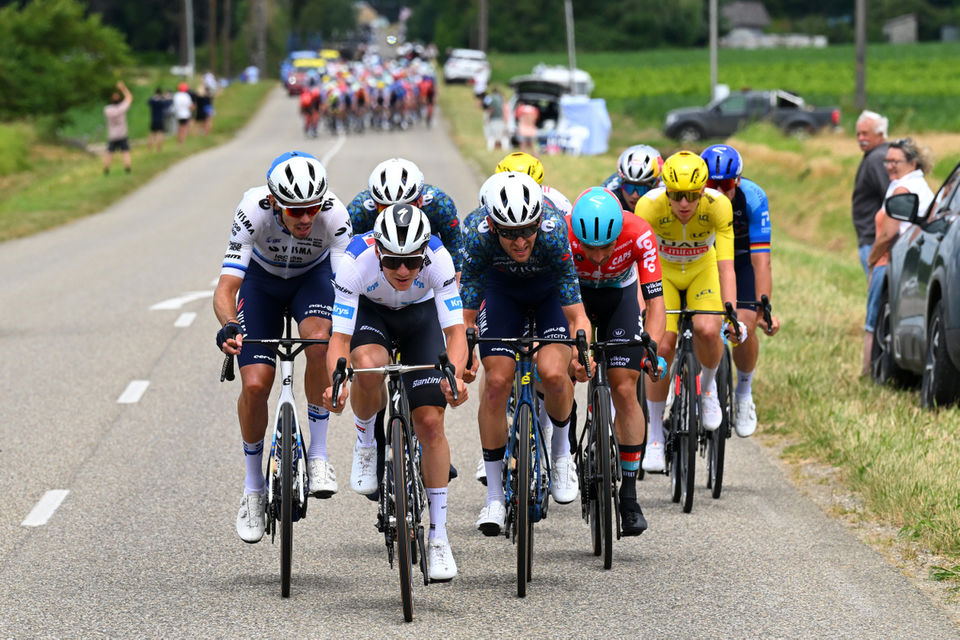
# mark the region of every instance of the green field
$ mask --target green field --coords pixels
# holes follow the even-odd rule
[[[960,43],[919,43],[912,45],[870,45],[867,54],[867,106],[890,117],[893,130],[908,129],[913,131],[960,130],[958,67]],[[702,105],[709,101],[709,52],[704,50],[665,50],[607,53],[582,53],[577,55],[577,66],[588,71],[597,85],[593,95],[605,98],[611,111],[625,113],[641,127],[661,127],[666,110],[678,107]],[[855,51],[852,44],[821,49],[739,50],[720,49],[718,53],[718,82],[735,89],[746,87],[761,89],[782,88],[798,92],[808,103],[820,106],[839,106],[844,114],[842,124],[852,132],[855,118]],[[495,54],[490,55],[493,82],[507,84],[512,76],[527,74],[537,62],[567,66],[568,58],[564,53],[515,55]]]

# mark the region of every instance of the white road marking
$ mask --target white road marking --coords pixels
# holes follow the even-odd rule
[[[342,133],[338,137],[337,141],[331,149],[321,158],[321,162],[324,166],[328,165],[330,161],[338,152],[346,141],[346,135]]]
[[[162,301],[151,306],[149,310],[179,310],[184,304],[205,298],[212,297],[214,293],[213,291],[193,291],[178,297]]]
[[[51,490],[46,492],[39,502],[35,506],[21,524],[25,526],[35,527],[45,525],[66,497],[70,490]]]
[[[140,399],[148,387],[150,382],[146,380],[134,380],[129,383],[127,387],[117,400],[117,403],[128,404],[137,403]]]
[[[193,322],[197,316],[197,312],[185,312],[180,314],[180,315],[175,322],[174,326],[178,328],[189,327]]]

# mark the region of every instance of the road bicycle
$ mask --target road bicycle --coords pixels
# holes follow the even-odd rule
[[[381,367],[367,368],[348,368],[346,358],[340,358],[332,377],[332,396],[335,407],[343,383],[352,379],[355,374],[385,374],[387,384],[388,411],[385,427],[385,468],[380,483],[378,503],[378,529],[384,536],[388,560],[393,570],[395,557],[398,563],[401,597],[404,620],[410,622],[413,618],[413,565],[418,565],[425,585],[429,584],[429,577],[422,516],[427,504],[420,468],[420,447],[415,435],[406,392],[401,378],[406,373],[436,369],[440,370],[451,387],[455,401],[458,396],[454,369],[445,352],[439,355],[437,364],[411,365],[399,364],[395,348],[391,353],[391,362]]]
[[[588,382],[586,419],[576,451],[581,497],[582,517],[590,525],[593,550],[595,556],[603,555],[604,570],[612,567],[612,543],[615,530],[617,540],[621,538],[618,485],[622,478],[622,472],[619,460],[619,444],[615,433],[611,390],[607,376],[609,351],[634,346],[642,347],[645,352],[644,371],[655,370],[657,365],[656,345],[645,331],[639,339],[618,339],[591,342],[590,347],[596,367],[594,374]]]
[[[717,464],[716,454],[722,455],[721,447],[726,438],[721,438],[721,427],[711,432],[705,429],[700,419],[700,365],[694,352],[693,341],[694,330],[692,318],[696,315],[723,315],[735,328],[737,324],[736,312],[731,303],[726,303],[724,311],[695,310],[684,308],[677,310],[667,310],[668,314],[679,315],[676,351],[670,367],[668,393],[664,410],[665,471],[671,478],[672,501],[681,503],[684,512],[689,514],[692,509],[695,479],[695,460],[699,450],[704,456],[710,446],[709,466],[713,472],[722,469],[722,460]],[[720,368],[727,361],[727,373],[722,376],[718,368],[718,396],[724,409],[724,394],[729,398],[729,383],[722,392],[721,387],[729,378],[729,352],[725,350],[727,355],[721,358]],[[729,429],[729,411],[731,407],[728,403],[724,412]],[[685,304],[681,298],[681,308]]]
[[[711,490],[712,498],[718,499],[722,492],[725,456],[725,444],[733,432],[732,425],[735,419],[734,402],[733,365],[729,345],[724,335],[724,351],[717,374],[718,397],[723,413],[723,418],[720,428],[709,433],[706,445],[707,475],[707,488]],[[757,305],[768,327],[772,325],[772,309],[768,296],[764,294],[759,301],[738,301],[738,305]]]
[[[282,339],[265,339],[243,338],[243,344],[262,344],[273,350],[280,365],[281,387],[272,436],[269,456],[267,460],[265,519],[265,533],[270,535],[273,543],[279,528],[281,553],[281,595],[286,599],[290,594],[293,547],[293,523],[305,517],[309,491],[305,449],[298,419],[293,391],[294,358],[309,346],[329,343],[326,339],[292,338],[292,316],[285,310],[285,329]],[[227,355],[224,361],[221,373],[221,380],[233,381],[235,377],[233,356]]]
[[[577,346],[580,362],[589,369],[586,334],[583,330],[578,330],[576,339],[536,337],[532,319],[527,317],[524,334],[521,338],[504,338],[478,337],[474,328],[467,329],[468,356],[467,369],[472,369],[474,347],[481,342],[498,343],[514,351],[517,363],[514,379],[512,418],[508,415],[508,435],[503,470],[506,511],[504,535],[517,545],[517,597],[525,597],[528,583],[532,578],[532,562],[534,542],[533,524],[547,517],[550,489],[550,475],[549,444],[545,439],[539,419],[539,402],[535,390],[534,354],[549,343]]]

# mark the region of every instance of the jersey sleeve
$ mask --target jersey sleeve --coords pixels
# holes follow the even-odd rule
[[[328,227],[330,234],[330,257],[332,272],[336,274],[339,266],[343,259],[345,251],[351,240],[353,234],[352,227],[348,213],[341,201],[333,194],[328,201],[332,203],[330,210],[324,213],[329,216]]]
[[[253,251],[256,229],[249,215],[244,209],[257,204],[246,196],[237,207],[232,224],[230,239],[222,264],[221,275],[228,275],[243,278],[249,265]]]
[[[370,194],[369,190],[363,190],[351,201],[347,207],[348,212],[353,231],[357,235],[371,231],[378,212]]]
[[[434,188],[424,190],[422,206],[430,221],[433,233],[439,237],[448,251],[457,271],[462,271],[462,264],[461,250],[463,246],[462,230],[456,206],[451,198],[444,191]]]
[[[746,200],[748,219],[748,228],[750,248],[750,253],[770,253],[772,227],[770,220],[768,200],[764,190],[754,183],[750,183],[749,187],[743,190]]]
[[[634,209],[635,214],[650,225],[656,232],[655,222],[661,208],[657,199],[665,190],[658,188],[649,191],[638,199]]]
[[[464,308],[472,310],[478,310],[482,301],[484,276],[489,264],[488,256],[484,249],[482,235],[473,223],[480,219],[475,211],[468,216],[463,235],[463,246],[461,250],[462,262],[462,271],[460,285],[460,292]]]
[[[715,227],[715,241],[717,260],[734,260],[734,239],[732,206],[730,200],[725,196],[721,194],[712,201],[712,215]]]
[[[556,265],[558,270],[557,279],[557,284],[561,305],[568,306],[582,302],[579,281],[567,233],[567,226],[563,217],[557,217],[554,228],[551,233],[551,244],[554,251]]]
[[[333,282],[335,294],[335,298],[332,313],[332,332],[352,336],[354,332],[359,302],[359,293],[361,286],[361,276],[358,270],[354,259],[347,257],[341,263]]]
[[[637,217],[634,225],[638,227],[635,241],[639,254],[636,262],[639,282],[644,299],[648,300],[662,295],[662,273],[657,246],[657,238],[649,224],[641,218]]]
[[[438,314],[439,323],[442,329],[459,324],[463,324],[463,303],[458,289],[454,264],[451,256],[444,246],[438,246],[433,253],[433,267],[429,284],[434,292],[434,299]]]

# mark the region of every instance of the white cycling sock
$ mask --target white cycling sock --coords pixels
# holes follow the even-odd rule
[[[263,493],[265,488],[265,482],[262,469],[263,445],[262,439],[259,443],[249,443],[243,440],[243,446],[245,457],[246,468],[245,489],[245,494],[259,493]]]
[[[709,368],[705,366],[701,366],[701,387],[704,392],[709,392],[716,393],[716,374],[719,367]]]
[[[755,371],[745,372],[738,371],[738,383],[736,389],[736,395],[740,398],[748,397],[752,395],[752,378]]]
[[[327,456],[326,444],[327,430],[329,423],[329,412],[324,409],[320,406],[312,404],[308,404],[308,415],[310,434],[310,444],[307,453],[307,459],[320,458],[326,460]]]
[[[663,435],[663,413],[666,402],[664,401],[656,402],[647,400],[647,404],[649,416],[647,444],[657,442],[663,444],[664,440]]]
[[[426,488],[429,507],[430,518],[429,539],[439,538],[445,540],[447,536],[445,525],[447,516],[447,487],[440,488]]]
[[[505,495],[502,482],[503,458],[493,461],[484,460],[487,482],[487,505],[494,501],[505,502]]]
[[[368,419],[363,420],[355,416],[356,429],[361,446],[368,447],[372,447],[376,445],[375,438],[375,431],[376,413]]]

